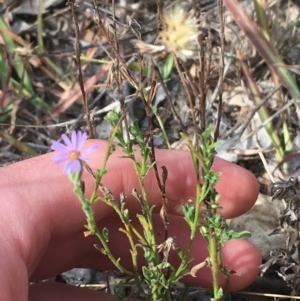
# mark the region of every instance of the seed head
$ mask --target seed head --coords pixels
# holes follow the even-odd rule
[[[195,16],[183,10],[180,6],[176,5],[169,13],[165,13],[163,17],[163,30],[159,33],[159,37],[161,42],[165,47],[166,53],[173,53],[177,57],[183,61],[186,61],[187,59],[192,58],[195,52],[198,48],[198,37],[199,33],[197,24],[197,20]]]
[[[132,40],[132,42],[141,53],[152,54],[158,58],[163,58],[169,53],[174,54],[178,58],[185,62],[187,60],[193,57],[195,53],[199,48],[198,43],[198,36],[200,32],[198,29],[197,19],[191,12],[189,13],[184,10],[177,4],[170,12],[164,14],[162,21],[163,23],[163,28],[158,37],[158,41],[161,45],[154,45],[148,44],[140,40]]]

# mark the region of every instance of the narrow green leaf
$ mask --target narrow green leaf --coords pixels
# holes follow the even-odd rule
[[[26,154],[31,157],[37,156],[40,154],[34,150],[33,149],[22,142],[16,139],[10,135],[0,130],[0,137],[1,137],[10,143],[16,148],[20,150],[23,154]]]
[[[226,7],[231,14],[238,25],[242,29],[269,67],[278,77],[283,86],[288,90],[290,94],[295,100],[300,101],[300,91],[298,87],[287,69],[282,66],[286,66],[273,46],[264,36],[261,30],[255,22],[251,18],[247,13],[244,7],[236,0],[223,0],[223,2]]]
[[[173,54],[169,54],[166,59],[165,62],[163,72],[163,79],[165,80],[169,78],[171,74],[174,64],[174,59]]]
[[[263,97],[252,75],[251,71],[245,61],[241,61],[243,73],[244,73],[246,82],[250,93],[249,92],[249,97],[255,104],[257,106],[263,101]],[[284,154],[284,152],[281,146],[279,138],[277,134],[277,133],[273,127],[272,123],[267,123],[265,127],[269,135],[276,150],[277,155],[282,159]],[[269,118],[269,114],[265,106],[262,106],[259,110],[258,112],[262,121],[263,122]]]

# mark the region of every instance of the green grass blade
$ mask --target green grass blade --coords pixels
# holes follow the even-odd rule
[[[245,78],[246,83],[250,93],[249,97],[255,104],[257,106],[262,103],[263,99],[263,95],[261,93],[257,84],[252,75],[251,71],[245,61],[240,57],[240,61]],[[267,132],[271,139],[274,146],[276,150],[276,152],[280,160],[282,159],[284,155],[284,151],[281,146],[279,138],[276,131],[273,127],[272,123],[267,123],[265,126]],[[266,107],[262,106],[259,110],[258,112],[260,117],[263,123],[265,121],[270,117]]]
[[[19,54],[15,51],[16,47],[15,43],[13,39],[9,34],[9,29],[7,25],[2,17],[0,17],[0,31],[2,34],[6,47],[8,51],[9,55],[14,56],[14,62],[15,60],[14,68],[19,78],[19,81],[12,81],[14,89],[18,90],[21,93],[27,97],[34,95],[34,90],[31,81],[30,77],[26,69],[23,61]],[[32,100],[32,104],[38,109],[49,110],[49,105],[44,102],[41,98],[37,97]],[[5,60],[2,52],[2,57],[0,60],[3,64]],[[8,70],[6,65],[6,68],[1,70],[2,73],[4,70]]]
[[[266,6],[265,0],[253,0],[256,13],[258,20],[258,22],[265,38],[269,41],[270,41],[270,34],[269,29],[267,16],[265,10],[265,4]]]
[[[266,39],[261,30],[258,26],[250,17],[247,13],[242,5],[236,0],[223,0],[223,2],[226,7],[231,14],[238,25],[243,31],[247,36],[257,50],[261,56],[265,61],[270,69],[277,75],[281,83],[288,91],[292,97],[298,101],[300,101],[300,91],[288,70],[281,66],[284,66],[284,63],[279,55],[276,50],[270,42]]]
[[[40,155],[39,154],[39,153],[34,150],[33,149],[22,142],[14,138],[10,135],[0,130],[0,137],[7,141],[24,154],[26,154],[31,157]]]

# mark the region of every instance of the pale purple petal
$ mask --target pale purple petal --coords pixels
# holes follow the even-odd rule
[[[91,152],[95,150],[100,146],[96,144],[93,144],[95,145],[90,146],[81,152],[82,155],[84,155]]]
[[[66,165],[63,172],[66,174],[70,173],[70,172],[72,168],[73,161],[69,161]]]
[[[68,174],[70,172],[72,161],[68,162],[64,168],[63,172],[64,174]]]
[[[67,136],[68,135],[63,134],[62,135],[61,137],[68,148],[69,150],[73,150],[73,148],[72,144],[70,140]]]
[[[84,151],[86,151],[90,152],[95,150],[99,148],[99,145],[98,144],[94,144],[90,146]]]
[[[59,142],[56,142],[56,141],[52,143],[51,148],[52,150],[59,151],[68,151],[68,148],[63,144]]]
[[[77,149],[79,152],[82,148],[86,140],[87,136],[88,135],[84,132],[78,132],[80,134],[77,137]]]
[[[73,167],[74,171],[79,171],[77,172],[81,171],[82,166],[80,160],[74,160],[72,165],[72,169]]]
[[[70,152],[66,146],[63,147],[65,148],[58,149],[60,148],[56,149],[58,148],[54,149],[58,152],[55,156],[58,156],[59,154],[63,154],[67,156],[69,156]]]
[[[54,163],[56,164],[60,164],[64,162],[68,162],[69,158],[69,153],[60,153],[56,154],[53,158]]]
[[[66,165],[64,169],[64,173],[67,174],[69,173],[72,174],[76,171],[81,171],[81,164],[79,160],[72,160],[70,161],[69,161],[67,165]]]
[[[80,155],[80,159],[83,161],[88,161],[91,159],[87,156],[85,155],[97,149],[98,147],[98,145],[96,144],[94,145],[93,145],[82,151]]]
[[[77,147],[78,134],[81,132],[77,131],[79,132],[73,131],[72,132],[71,138],[72,150],[79,151]]]
[[[57,165],[58,165],[67,161],[69,159],[65,157],[60,157],[62,158],[53,158],[53,162]]]
[[[61,155],[68,156],[68,158],[71,152],[66,148],[66,149],[59,151],[57,151],[54,157],[60,156]]]
[[[53,159],[57,159],[58,158],[59,159],[63,157],[67,159],[68,161],[69,159],[69,157],[70,153],[68,152],[59,152],[61,153],[57,153],[53,158]]]
[[[63,156],[67,158],[69,158],[70,152],[68,150],[64,151],[66,150],[58,152],[57,152],[53,158],[55,159],[55,158]]]

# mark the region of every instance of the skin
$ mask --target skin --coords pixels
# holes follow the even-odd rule
[[[1,285],[0,300],[12,301],[35,300],[77,301],[82,300],[108,300],[112,296],[93,291],[56,283],[47,283],[32,285],[28,288],[28,281],[36,281],[54,276],[66,270],[76,267],[98,268],[103,270],[114,268],[107,258],[92,246],[98,241],[92,236],[85,238],[83,234],[85,221],[81,206],[72,190],[72,185],[67,176],[62,173],[63,165],[55,166],[52,160],[54,152],[14,164],[0,169],[0,226],[2,230],[0,250],[0,281]],[[167,195],[169,203],[170,225],[169,236],[176,237],[176,244],[183,248],[189,240],[189,231],[182,217],[180,205],[188,200],[194,198],[195,178],[189,152],[179,151],[157,150],[157,161],[159,166],[164,165],[168,168]],[[237,216],[252,208],[258,193],[258,187],[255,177],[247,171],[235,165],[216,158],[212,168],[223,173],[217,189],[221,196],[220,202],[223,208],[221,212],[227,219]],[[230,291],[239,290],[250,284],[258,274],[261,258],[258,251],[251,243],[241,239],[227,242],[224,246],[222,254],[223,262],[230,269],[238,271],[242,276],[231,276]],[[135,221],[135,214],[140,212],[139,204],[131,195],[132,189],[138,185],[130,160],[117,158],[123,154],[119,148],[109,159],[108,168],[109,172],[104,176],[104,185],[111,190],[117,199],[122,191],[127,193],[126,207],[131,211],[132,220]],[[120,256],[122,263],[126,268],[130,268],[129,246],[124,235],[118,229],[122,226],[113,211],[100,201],[95,204],[96,218],[100,227],[107,226],[110,234],[110,245],[116,256]],[[154,220],[158,243],[162,243],[164,230],[159,215],[160,199],[154,175],[151,171],[147,178],[146,186],[151,204],[156,205],[156,215]],[[193,248],[191,256],[195,259],[190,266],[191,267],[203,261],[207,255],[207,246],[199,233]],[[89,163],[93,170],[100,167],[106,148],[106,142],[88,140],[85,147],[99,142],[98,150],[90,154],[91,161]],[[188,276],[183,281],[196,285],[211,286],[210,270],[205,268],[198,271],[196,277]],[[84,176],[87,195],[90,195],[93,185],[93,178],[85,171]],[[170,259],[173,264],[178,265],[178,256],[171,250]],[[222,284],[225,280],[220,277]]]

